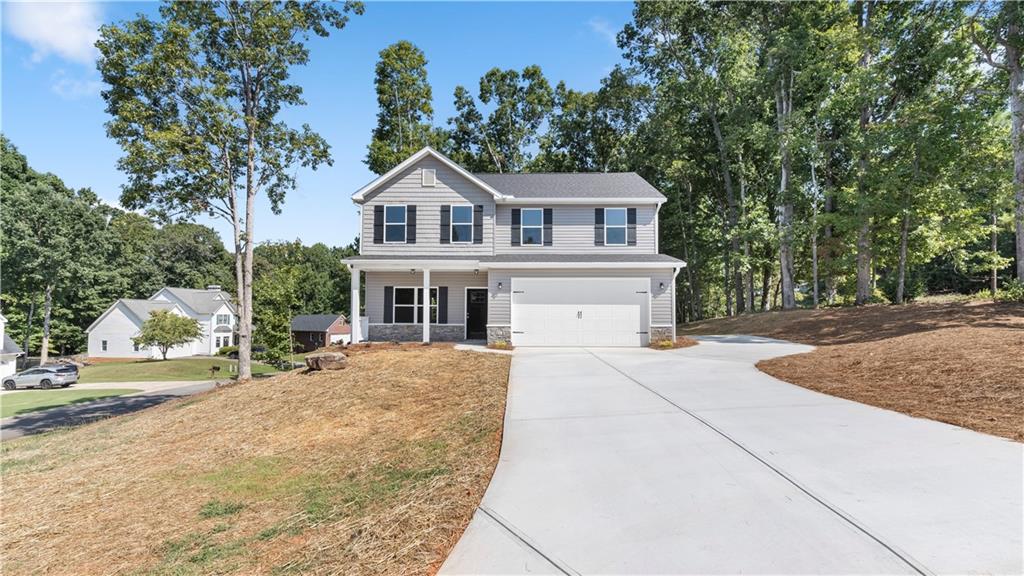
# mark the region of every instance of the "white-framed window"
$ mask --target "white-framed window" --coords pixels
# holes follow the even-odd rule
[[[230,321],[231,315],[229,314],[216,314],[216,325],[231,325],[231,319]]]
[[[108,341],[106,340],[101,340],[101,350],[105,352],[108,350]]]
[[[525,246],[534,245],[538,246],[543,245],[543,209],[537,208],[521,209],[520,244]]]
[[[393,322],[399,324],[423,324],[423,288],[401,287],[395,287],[393,298]],[[438,288],[430,287],[429,318],[431,323],[437,323]]]
[[[436,169],[425,169],[427,168],[421,170],[421,185],[424,187],[436,187]]]
[[[471,205],[453,205],[451,208],[451,230],[450,237],[452,243],[473,243],[473,217],[474,207]]]
[[[605,245],[627,245],[627,208],[604,208],[605,222],[604,228],[605,232]]]
[[[404,205],[385,205],[384,210],[384,241],[387,243],[406,243],[406,237],[407,207]]]

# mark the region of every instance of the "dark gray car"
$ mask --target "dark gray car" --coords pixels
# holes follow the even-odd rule
[[[66,387],[78,381],[78,372],[75,366],[46,366],[29,369],[4,379],[3,388],[9,390],[20,388],[34,387],[46,389],[58,387]]]

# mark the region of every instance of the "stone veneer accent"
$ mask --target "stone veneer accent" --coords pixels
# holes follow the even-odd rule
[[[651,343],[655,343],[664,340],[670,340],[673,338],[672,327],[651,327],[649,334]]]
[[[369,341],[422,341],[423,329],[421,324],[371,324],[368,328]],[[461,341],[465,339],[465,327],[461,325],[449,325],[431,324],[430,331],[430,341]]]
[[[511,326],[487,326],[487,344],[493,344],[499,341],[502,341],[508,344],[511,344]]]

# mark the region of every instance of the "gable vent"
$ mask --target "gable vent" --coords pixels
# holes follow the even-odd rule
[[[436,169],[421,169],[422,187],[432,187],[436,186]]]

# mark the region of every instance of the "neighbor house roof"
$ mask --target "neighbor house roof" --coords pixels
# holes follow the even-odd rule
[[[225,305],[234,313],[236,309],[231,301],[231,295],[222,290],[216,289],[193,289],[169,287],[165,287],[160,291],[166,291],[182,302],[198,314],[212,314]]]
[[[291,330],[298,332],[326,332],[334,322],[341,318],[345,318],[341,314],[316,314],[314,315],[299,315],[292,318],[291,323]]]
[[[86,329],[87,333],[91,331],[105,318],[109,315],[111,311],[121,305],[133,316],[141,323],[149,319],[151,312],[158,310],[172,310],[178,306],[172,302],[137,299],[127,299],[123,298],[117,300]]]
[[[1,351],[0,349],[0,354],[7,355],[19,355],[23,354],[23,350],[5,333],[3,339],[3,346]]]
[[[665,197],[642,177],[634,172],[623,173],[518,173],[512,174],[478,173],[474,175],[503,194],[518,200],[533,199],[585,199],[606,200],[619,198],[640,199],[655,201],[666,201]]]

